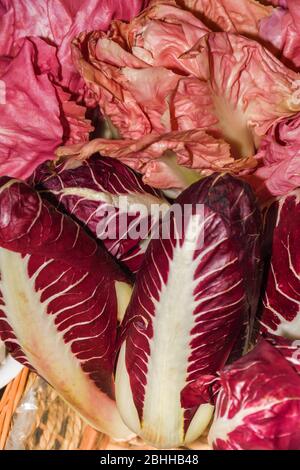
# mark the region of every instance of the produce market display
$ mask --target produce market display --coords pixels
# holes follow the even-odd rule
[[[188,446],[204,435],[213,450],[300,450],[300,0],[131,0],[0,0],[0,386],[6,385],[4,375],[13,379],[12,367],[26,367],[46,381],[77,414],[94,429],[124,444],[137,436],[152,448],[167,449]]]

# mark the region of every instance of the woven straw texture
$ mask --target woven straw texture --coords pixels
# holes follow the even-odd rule
[[[84,423],[80,417],[62,400],[52,388],[25,367],[20,374],[5,389],[0,402],[0,450],[95,450],[151,450],[141,439],[136,438],[128,442],[115,442],[109,436],[99,433]],[[210,450],[205,435],[188,448],[199,450]]]

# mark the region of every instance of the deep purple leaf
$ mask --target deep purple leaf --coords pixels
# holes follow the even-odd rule
[[[92,235],[102,241],[109,252],[132,272],[136,273],[141,265],[148,242],[147,238],[151,228],[160,217],[151,216],[151,205],[165,205],[165,212],[168,207],[168,203],[161,194],[143,183],[141,178],[123,164],[115,160],[95,155],[77,168],[65,170],[63,164],[55,170],[51,170],[48,165],[41,165],[29,182],[44,191],[43,195],[51,199],[52,203],[57,204],[76,220],[87,227]],[[139,228],[138,224],[147,221],[148,230],[139,236],[133,234]],[[138,212],[137,204],[143,205],[143,213]]]
[[[300,253],[299,249],[300,229],[300,190],[296,190],[287,196],[277,200],[272,204],[267,213],[265,225],[270,227],[275,213],[275,227],[273,232],[272,253],[270,264],[268,270],[267,284],[263,301],[263,309],[261,321],[262,331],[292,339],[300,339]]]
[[[107,253],[71,219],[57,211],[34,190],[24,183],[3,176],[0,182],[0,334],[8,349],[16,359],[34,370],[45,379],[93,426],[116,437],[128,437],[129,433],[118,414],[114,400],[113,374],[116,346],[117,313],[124,305],[124,291],[128,301],[131,288],[125,276]]]
[[[158,447],[178,446],[193,440],[203,432],[210,420],[212,413],[212,406],[208,404],[209,398],[208,386],[210,378],[233,354],[240,355],[248,342],[256,308],[260,279],[260,237],[261,221],[254,197],[247,185],[232,176],[215,174],[195,184],[182,193],[176,201],[180,209],[190,203],[191,209],[189,214],[172,216],[173,207],[163,220],[162,226],[167,228],[167,222],[170,217],[170,237],[152,240],[147,250],[145,260],[138,275],[132,298],[125,316],[123,324],[116,380],[116,394],[118,406],[126,424],[150,443]],[[194,386],[202,379],[207,383],[196,397]],[[204,218],[197,208],[197,204],[202,206]],[[184,227],[182,238],[180,234],[181,221]],[[204,244],[200,243],[204,235]]]
[[[222,370],[220,374],[220,389],[217,401],[214,421],[209,434],[209,440],[215,449],[222,450],[300,450],[300,351],[287,341],[277,338],[276,342],[263,340],[248,354],[238,361]]]

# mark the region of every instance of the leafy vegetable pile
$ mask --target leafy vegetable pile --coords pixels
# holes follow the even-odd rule
[[[71,406],[93,427],[118,439],[127,440],[136,434],[155,447],[166,448],[186,445],[198,438],[210,424],[209,443],[216,449],[300,449],[300,188],[300,0],[263,1],[249,0],[161,0],[124,2],[116,0],[52,0],[32,1],[0,0],[0,337],[13,357],[46,379]]]

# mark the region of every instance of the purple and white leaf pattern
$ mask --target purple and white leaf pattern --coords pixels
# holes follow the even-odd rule
[[[218,380],[219,389],[214,420],[209,433],[209,443],[217,450],[298,450],[300,446],[300,349],[296,347],[290,342],[279,337],[262,339],[254,349],[245,356],[221,371]]]
[[[181,194],[176,202],[180,208],[191,205],[190,213],[175,214],[173,206],[163,220],[161,228],[170,220],[170,237],[153,239],[148,247],[144,262],[138,274],[132,297],[122,325],[121,344],[116,376],[116,393],[117,403],[125,423],[148,442],[155,446],[164,448],[182,445],[194,440],[206,429],[214,409],[201,394],[195,398],[194,385],[203,379],[209,384],[209,378],[226,363],[233,351],[241,354],[250,333],[257,302],[260,265],[260,236],[261,220],[253,194],[247,185],[229,175],[215,174],[193,185]],[[198,212],[199,204],[204,211]]]
[[[150,214],[155,204],[164,212],[168,211],[169,204],[159,191],[153,189],[143,183],[141,177],[123,164],[113,159],[95,155],[75,169],[64,169],[63,163],[52,171],[47,164],[41,165],[30,179],[29,183],[40,189],[42,195],[47,197],[77,221],[85,226],[93,236],[103,241],[106,248],[118,261],[135,274],[139,269],[149,242],[148,236],[152,227],[159,221],[160,212]],[[146,221],[145,233],[138,233],[139,225]]]
[[[268,271],[268,279],[263,301],[263,310],[261,320],[261,331],[295,340],[300,340],[300,253],[299,249],[300,229],[300,188],[287,195],[273,202],[266,214],[265,225],[270,226],[275,215],[275,225],[273,233],[272,254]]]
[[[131,434],[122,421],[115,405],[113,375],[116,347],[117,314],[120,303],[119,298],[122,286],[130,291],[130,286],[125,276],[107,253],[71,219],[61,213],[41,198],[39,194],[23,182],[4,177],[0,181],[0,336],[13,356],[19,361],[37,372],[55,388],[61,396],[91,424],[98,429],[119,438],[126,438]]]

